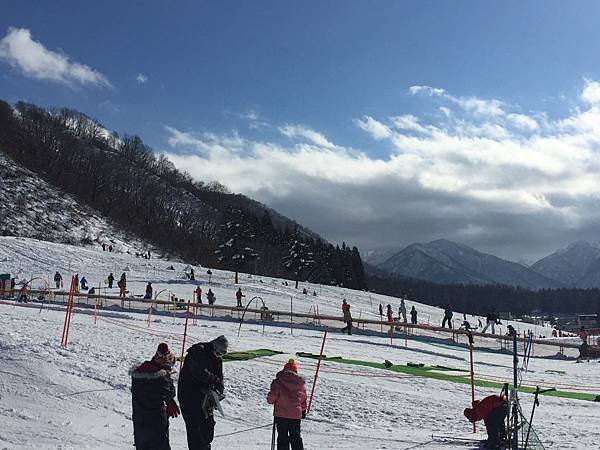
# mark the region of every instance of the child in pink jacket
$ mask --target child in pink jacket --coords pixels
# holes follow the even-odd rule
[[[274,405],[274,418],[277,431],[277,450],[289,450],[291,445],[291,450],[303,450],[303,443],[301,435],[301,419],[305,418],[307,405],[306,403],[307,399],[306,388],[304,379],[298,375],[298,366],[294,360],[290,359],[285,365],[282,371],[278,372],[274,381],[272,381],[270,390],[267,397],[267,402]]]

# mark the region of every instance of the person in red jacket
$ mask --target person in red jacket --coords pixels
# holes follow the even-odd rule
[[[508,407],[505,397],[497,395],[491,395],[481,400],[474,401],[472,408],[465,408],[464,413],[465,417],[473,423],[482,419],[485,423],[488,439],[484,448],[489,449],[495,449],[500,448],[501,442],[506,439],[506,432],[504,423],[507,413]]]
[[[236,293],[237,307],[243,307],[242,302],[242,298],[246,296],[242,293],[242,292],[241,288],[238,288],[238,290]]]
[[[272,381],[270,390],[267,397],[267,402],[274,405],[274,419],[277,430],[277,450],[289,450],[291,444],[291,450],[303,450],[303,443],[301,435],[301,419],[306,417],[307,399],[306,388],[304,379],[298,375],[298,366],[294,360],[290,359],[285,365],[282,371],[278,372],[274,381]]]

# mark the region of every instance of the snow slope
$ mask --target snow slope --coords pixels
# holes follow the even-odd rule
[[[157,315],[148,330],[145,313],[119,312],[104,313],[95,327],[89,311],[75,310],[68,349],[59,347],[64,312],[33,304],[28,307],[18,307],[0,302],[0,448],[124,449],[133,447],[128,370],[133,364],[151,356],[159,341],[165,341],[180,353],[183,318]],[[306,449],[431,449],[468,448],[433,439],[431,435],[473,436],[461,410],[470,403],[470,386],[362,367],[323,362],[310,418],[302,423]],[[190,327],[187,346],[225,334],[230,338],[232,351],[271,348],[285,354],[243,362],[227,362],[224,367],[228,397],[223,404],[227,418],[217,418],[215,449],[242,449],[269,448],[272,410],[264,401],[272,378],[290,356],[298,351],[318,353],[323,333],[316,329],[293,329],[267,325],[263,336],[261,325],[243,324],[239,338],[237,322],[201,319]],[[0,272],[18,270],[19,279],[59,271],[86,275],[91,284],[97,284],[109,270],[117,274],[126,268],[131,291],[140,293],[149,279],[159,289],[166,287],[181,297],[190,297],[194,285],[181,277],[186,265],[159,260],[144,260],[127,255],[26,239],[0,238]],[[467,370],[469,361],[466,349],[437,342],[409,340],[407,345],[391,345],[388,338],[368,335],[346,336],[332,329],[325,347],[327,355],[381,362],[385,359],[403,365],[410,361]],[[600,438],[599,403],[542,396],[534,425],[549,449],[597,449]],[[242,288],[248,297],[260,294],[272,310],[287,307],[293,294],[300,308],[308,308],[318,301],[321,313],[339,313],[340,298],[347,297],[355,309],[374,316],[378,303],[398,302],[391,298],[337,288],[306,285],[320,293],[317,297],[306,298],[277,279],[242,276]],[[597,362],[577,364],[568,360],[532,359],[524,381],[544,386],[571,385],[583,391],[600,393],[600,379]],[[476,352],[475,373],[510,381],[512,356],[495,353]],[[220,303],[234,302],[233,274],[213,269],[212,285]],[[173,449],[186,448],[184,423],[181,418],[171,421],[171,440]],[[298,357],[298,362],[310,391],[316,360]],[[437,322],[443,313],[436,308],[415,304],[420,311]],[[476,388],[477,398],[498,391],[494,389]],[[523,407],[527,412],[531,406],[532,396],[523,394]],[[202,282],[205,286],[205,269],[196,268]],[[483,438],[481,425],[476,436]],[[176,271],[166,269],[172,263]]]
[[[51,185],[32,172],[24,168],[0,151],[0,198],[6,203],[2,209],[2,219],[0,223],[0,235],[38,238],[62,243],[79,244],[85,243],[99,245],[103,243],[113,246],[116,250],[124,252],[144,251],[148,249],[148,245],[112,225],[97,211],[79,203],[70,195]]]

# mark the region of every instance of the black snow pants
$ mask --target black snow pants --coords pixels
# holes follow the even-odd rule
[[[341,332],[342,331],[344,334],[347,330],[348,334],[348,335],[352,335],[352,330],[353,326],[352,321],[347,321],[346,323],[346,327],[342,328]]]
[[[207,418],[205,418],[201,412],[200,415],[183,415],[184,420],[186,427],[188,446],[189,450],[210,450],[214,435],[215,421],[212,415]]]
[[[446,322],[448,323],[448,327],[451,329],[453,328],[452,325],[452,316],[449,316],[445,315],[443,319],[442,326],[442,328],[444,328],[446,324]]]
[[[488,446],[499,445],[506,437],[506,433],[504,421],[507,414],[507,404],[506,403],[492,410],[484,422],[488,436]]]
[[[301,419],[290,419],[275,417],[275,421],[277,430],[277,450],[289,450],[291,445],[291,450],[304,450],[301,434]]]

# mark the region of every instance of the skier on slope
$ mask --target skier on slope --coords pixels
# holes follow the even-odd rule
[[[383,316],[383,306],[380,302],[379,309],[379,315],[382,316]]]
[[[418,317],[417,309],[416,311],[414,304],[410,312],[411,318],[411,323],[413,324],[417,324],[417,315]]]
[[[215,421],[213,415],[213,411],[216,405],[214,397],[222,398],[224,390],[222,364],[222,358],[227,354],[228,346],[228,340],[222,335],[210,342],[196,344],[189,348],[179,377],[178,392],[178,397],[181,407],[182,414],[186,425],[188,446],[190,450],[210,450],[214,434]]]
[[[387,307],[387,312],[386,310],[387,318],[388,322],[393,322],[393,313],[392,308],[390,304],[388,304]]]
[[[145,294],[143,298],[146,299],[152,299],[153,293],[153,288],[150,282],[148,282],[145,290]]]
[[[89,288],[87,284],[87,279],[84,277],[82,277],[80,282],[81,286],[81,290],[86,291],[89,289]]]
[[[126,278],[126,274],[127,273],[123,272],[117,285],[118,286],[120,290],[119,295],[121,297],[125,297],[126,295],[126,285],[127,281]]]
[[[241,287],[240,289],[239,287],[236,293],[237,307],[242,307],[242,298],[246,296],[242,293]]]
[[[198,304],[202,304],[202,290],[200,286],[198,286],[195,291],[196,301]]]
[[[407,311],[404,298],[402,297],[400,302],[399,311],[399,318],[403,318],[402,319],[405,324],[407,321]]]
[[[508,411],[508,407],[506,399],[502,396],[495,395],[491,395],[481,400],[474,401],[472,408],[465,408],[464,415],[470,422],[474,423],[480,420],[484,420],[488,437],[486,442],[484,448],[489,449],[497,449],[501,448],[501,444],[506,438],[506,433],[504,421]]]
[[[209,305],[213,305],[216,301],[216,297],[215,295],[209,287],[209,290],[207,294],[207,298]]]
[[[111,289],[113,288],[113,283],[115,278],[112,272],[110,272],[107,278],[108,284],[108,288]]]
[[[291,450],[303,450],[303,443],[301,435],[301,419],[306,418],[307,400],[306,388],[304,379],[298,375],[298,367],[294,359],[290,359],[284,366],[283,370],[277,373],[275,380],[272,381],[270,390],[267,397],[267,402],[274,405],[274,420],[277,431],[277,450],[289,450],[291,445]]]
[[[346,299],[343,299],[342,305],[343,319],[346,324],[346,326],[341,329],[342,333],[348,332],[348,335],[352,335],[352,327],[353,327],[351,314],[350,311],[350,305],[351,304],[347,303]]]
[[[452,326],[452,321],[453,313],[452,308],[450,304],[447,304],[447,305],[444,311],[444,317],[442,323],[442,329],[443,327],[444,329],[447,322],[450,329],[454,328]]]
[[[61,274],[57,271],[54,276],[54,278],[55,284],[57,289],[59,289],[62,281],[63,280]]]
[[[24,284],[21,288],[19,292],[18,303],[28,303],[29,289],[28,289],[26,284]]]
[[[498,318],[495,307],[486,316],[486,326],[483,328],[482,333],[485,333],[490,326],[491,326],[492,334],[495,334],[495,326],[498,322]]]
[[[175,359],[173,354],[169,349],[166,343],[161,343],[152,359],[132,368],[130,372],[132,379],[131,391],[133,412],[132,417],[134,429],[134,444],[137,450],[170,450],[169,437],[169,424],[168,417],[176,418],[180,412],[175,399],[175,387],[170,375]]]

